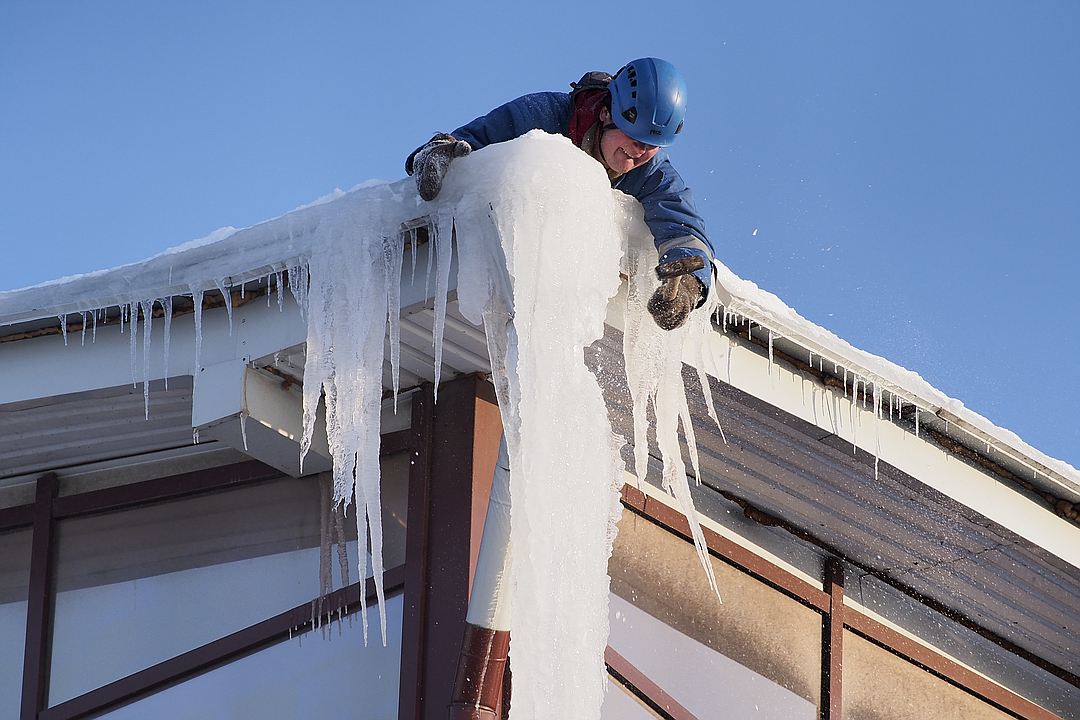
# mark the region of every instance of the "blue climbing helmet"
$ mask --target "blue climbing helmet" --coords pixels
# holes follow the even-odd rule
[[[683,129],[686,101],[686,84],[680,72],[669,62],[656,58],[642,58],[628,63],[616,73],[610,84],[612,118],[615,125],[631,138],[647,145],[666,146],[673,144],[676,136]]]

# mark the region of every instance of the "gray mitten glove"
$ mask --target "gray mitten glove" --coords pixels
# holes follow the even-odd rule
[[[408,175],[415,177],[420,196],[426,201],[432,201],[440,192],[442,183],[451,161],[456,157],[463,157],[473,150],[467,142],[459,140],[446,133],[436,133],[430,141],[412,152],[405,161],[405,168]]]
[[[660,265],[655,269],[662,284],[649,300],[647,307],[659,327],[668,331],[676,329],[685,323],[691,311],[700,304],[704,290],[703,284],[692,273],[704,267],[704,260],[696,255],[675,260]]]

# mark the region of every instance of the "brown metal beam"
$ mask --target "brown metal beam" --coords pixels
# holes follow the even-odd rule
[[[426,384],[413,396],[412,415],[412,460],[409,480],[406,537],[406,562],[399,690],[399,718],[415,719],[421,717],[424,696],[421,685],[426,644],[429,565],[427,550],[429,539],[430,464],[433,417],[432,385]]]
[[[386,433],[381,435],[380,440],[380,457],[383,457],[410,449],[414,447],[415,432],[412,428],[403,430]]]
[[[865,564],[845,555],[840,549],[787,521],[758,508],[740,496],[724,490],[716,490],[725,498],[739,505],[747,518],[764,525],[779,528],[798,538],[823,550],[828,554],[843,559],[848,565],[862,573],[872,576],[930,609],[943,615],[950,620],[976,633],[1007,651],[1012,653],[1074,686],[1080,687],[1080,677],[1073,673],[998,635],[964,614],[942,602],[926,595],[889,573]]]
[[[136,700],[150,693],[178,683],[272,644],[288,639],[290,635],[312,629],[313,619],[312,602],[308,602],[268,619],[72,699],[34,715],[23,715],[23,720],[36,717],[40,720],[73,720]],[[322,613],[343,617],[360,611],[360,583],[354,583],[323,598]],[[384,573],[385,592],[388,597],[404,588],[405,566],[397,566]],[[368,578],[365,584],[365,598],[369,604],[376,601],[374,579]]]
[[[697,716],[683,706],[635,666],[609,646],[605,650],[604,658],[609,674],[618,682],[639,698],[666,720],[698,720]]]
[[[144,503],[174,499],[211,490],[218,490],[283,476],[280,471],[257,461],[248,461],[227,466],[185,473],[58,498],[54,501],[54,517],[61,518],[107,510],[113,510]]]
[[[835,720],[842,719],[842,689],[843,627],[848,628],[868,640],[932,672],[945,680],[1018,717],[1036,720],[1060,720],[1058,716],[943,656],[933,650],[845,605],[843,567],[840,560],[831,559],[826,566],[826,591],[822,591],[729,541],[708,528],[703,528],[710,551],[793,598],[824,613],[822,649],[822,692],[820,717]],[[688,522],[681,513],[649,497],[633,486],[625,485],[622,491],[622,503],[630,509],[692,543]]]
[[[844,569],[842,563],[834,558],[829,558],[826,563],[825,572],[825,587],[830,599],[829,611],[824,616],[822,635],[822,683],[819,716],[823,720],[841,720],[843,716],[842,704],[843,660],[843,634],[846,611],[844,605]]]
[[[883,624],[849,608],[845,615],[845,625],[853,632],[900,657],[917,665],[960,688],[1017,717],[1027,720],[1060,720],[1059,716],[1013,693],[983,676],[939,654],[931,649]]]
[[[103,511],[120,509],[150,502],[158,502],[214,490],[222,490],[246,484],[282,477],[282,471],[254,460],[230,465],[185,473],[63,497],[56,498],[53,507],[54,518],[63,518]],[[382,457],[409,449],[412,444],[412,431],[405,430],[388,433],[381,436],[380,456]]]
[[[48,473],[37,480],[35,503],[33,507],[33,529],[24,654],[20,720],[33,720],[47,705],[48,683],[50,659],[52,604],[52,571],[54,532],[54,522],[52,507],[58,486],[56,474]]]
[[[428,598],[425,634],[425,650],[419,691],[422,695],[422,713],[417,720],[444,720],[451,695],[463,633],[468,600],[472,530],[474,440],[478,378],[471,376],[443,384],[440,388],[438,403],[434,405],[429,486]]]
[[[0,532],[26,527],[32,526],[34,521],[34,505],[33,503],[0,509]]]
[[[476,531],[478,508],[485,507],[501,425],[492,416],[491,393],[486,381],[477,376],[467,376],[440,385],[438,403],[429,397],[430,385],[423,389],[424,404],[431,401],[430,420],[423,405],[414,417],[429,425],[423,443],[427,470],[426,481],[411,487],[407,544],[408,581],[405,607],[407,627],[403,631],[403,648],[400,705],[400,717],[415,720],[445,720],[463,634],[471,574],[480,533]]]
[[[830,600],[828,593],[787,572],[735,543],[709,528],[702,527],[706,543],[712,553],[804,604],[823,612],[828,612]],[[626,483],[622,490],[622,502],[628,508],[692,542],[691,530],[685,516],[680,512],[648,496],[642,491]]]

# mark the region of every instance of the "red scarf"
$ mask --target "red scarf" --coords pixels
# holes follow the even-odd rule
[[[609,92],[605,89],[588,89],[574,94],[572,112],[568,126],[568,134],[574,145],[580,147],[587,131],[599,122],[600,111],[608,104]]]

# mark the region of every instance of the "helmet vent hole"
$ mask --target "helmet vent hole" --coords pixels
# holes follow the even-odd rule
[[[676,129],[675,130],[675,134],[679,134],[682,130],[683,128],[684,122],[680,122]]]
[[[622,113],[622,115],[627,121],[631,123],[635,123],[637,118],[637,114],[636,107],[631,107]]]

